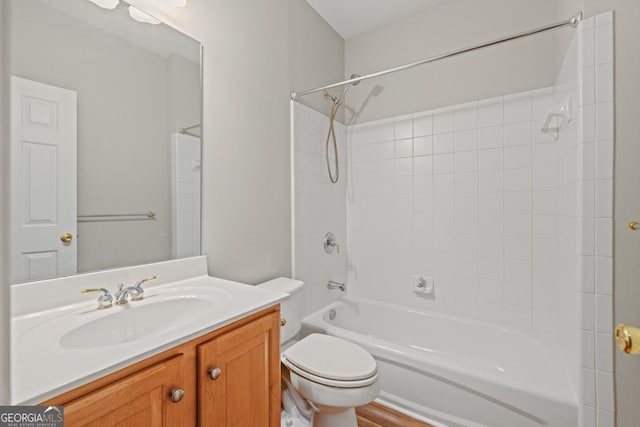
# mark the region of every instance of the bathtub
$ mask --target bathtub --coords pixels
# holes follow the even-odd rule
[[[344,298],[303,319],[302,335],[319,332],[347,339],[360,345],[369,351],[377,360],[382,386],[381,403],[437,425],[452,427],[531,427],[535,426],[574,427],[578,425],[578,408],[576,392],[562,363],[536,341],[523,333],[496,325],[439,314],[425,312],[371,300]]]

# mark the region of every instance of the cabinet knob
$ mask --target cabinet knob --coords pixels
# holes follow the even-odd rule
[[[221,369],[219,368],[213,368],[209,370],[209,375],[212,380],[217,380],[221,374]]]
[[[176,403],[181,401],[184,395],[184,390],[180,388],[176,388],[171,391],[170,396],[172,402]]]

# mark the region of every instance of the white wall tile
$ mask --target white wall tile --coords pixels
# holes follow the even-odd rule
[[[469,151],[467,152],[460,152],[455,154],[455,168],[456,172],[471,172],[478,171],[478,155],[477,151]]]
[[[504,191],[522,191],[531,189],[531,169],[511,169],[504,171]]]
[[[578,275],[578,280],[580,289],[582,292],[595,293],[596,268],[596,264],[595,257],[591,255],[584,255],[577,257],[580,261]]]
[[[477,150],[478,146],[478,130],[475,128],[467,130],[461,131],[457,131],[455,134],[455,151],[473,151]]]
[[[598,141],[605,140],[609,140],[613,139],[614,133],[613,102],[606,102],[602,103],[598,103],[596,106],[596,134]]]
[[[455,151],[455,133],[446,133],[444,134],[438,134],[433,137],[433,153],[436,154],[451,153]]]
[[[479,102],[478,117],[478,126],[481,128],[493,126],[501,126],[503,123],[503,97],[498,97],[485,100]]]
[[[392,120],[385,120],[383,121],[379,121],[377,125],[377,141],[369,141],[372,142],[378,142],[393,141],[395,138],[395,122]]]
[[[595,335],[593,332],[585,331],[579,331],[580,337],[580,366],[584,368],[595,369],[595,355],[594,351],[595,345]]]
[[[597,427],[596,420],[596,408],[584,405],[579,406],[579,427]]]
[[[592,66],[581,69],[581,81],[582,91],[580,92],[581,96],[580,104],[581,106],[593,104],[596,102],[596,71],[595,67]]]
[[[615,427],[615,415],[613,412],[601,410],[597,410],[597,426],[600,427]]]
[[[601,218],[609,218],[613,217],[613,180],[599,180],[595,182],[596,187],[595,216]]]
[[[599,294],[606,295],[613,295],[613,258],[609,257],[596,257],[596,275],[595,292]]]
[[[422,175],[429,174],[433,173],[433,156],[421,156],[419,157],[414,157],[413,160],[414,164],[413,169],[413,173],[416,175]]]
[[[504,139],[504,128],[501,126],[491,126],[493,127],[480,128],[478,131],[478,148],[481,149],[502,147]]]
[[[595,80],[596,84],[596,97],[598,102],[608,102],[613,101],[614,95],[614,79],[613,62],[598,65],[596,69],[596,76]]]
[[[433,156],[434,173],[438,174],[445,173],[453,173],[455,169],[455,158],[453,154],[439,154]]]
[[[508,304],[504,304],[504,319],[505,323],[517,328],[530,329],[532,324],[532,311],[530,307],[525,307],[514,305]]]
[[[597,218],[596,221],[596,254],[600,256],[609,257],[613,256],[613,223],[612,219],[608,218]]]
[[[479,171],[479,192],[490,192],[503,191],[503,187],[504,173],[502,170],[496,170],[492,171]]]
[[[430,136],[424,136],[422,137],[418,137],[414,138],[413,143],[413,156],[422,156],[431,155],[433,152],[433,138]]]
[[[508,147],[504,147],[504,168],[508,169],[531,168],[531,146],[527,145],[522,146]]]
[[[595,331],[595,297],[593,294],[583,293],[579,293],[580,322],[579,326],[581,330],[590,331]]]
[[[395,142],[395,157],[398,158],[405,157],[409,157],[413,156],[413,140],[410,138],[406,139],[397,139]]]
[[[612,140],[604,140],[602,141],[598,141],[596,145],[596,177],[599,179],[613,179],[614,175],[614,145]]]
[[[590,406],[595,407],[596,403],[596,388],[594,371],[589,369],[582,368],[580,371],[580,378],[579,397],[580,403]]]
[[[455,128],[455,117],[453,109],[448,109],[444,111],[434,111],[433,120],[433,131],[434,135],[446,133],[454,132]]]
[[[530,92],[525,92],[512,95],[508,95],[504,97],[504,122],[505,124],[521,122],[530,121],[532,117],[531,100],[531,96]]]
[[[596,366],[596,370],[611,373],[613,372],[613,356],[615,348],[612,335],[606,334],[596,334],[595,352]]]
[[[433,116],[429,113],[422,113],[414,116],[413,123],[413,131],[414,137],[427,136],[433,134]]]
[[[392,140],[387,142],[381,142],[376,145],[375,154],[378,160],[387,160],[395,158],[395,144]],[[369,146],[366,148],[360,146],[361,156],[361,161],[365,161],[365,157],[364,152],[369,151],[366,157],[366,161],[374,161],[374,150],[369,148],[374,146]]]
[[[600,295],[595,295],[596,321],[596,330],[598,333],[602,333],[606,334],[611,332],[613,328],[612,300],[612,296]]]
[[[594,66],[596,61],[595,60],[595,48],[596,44],[595,39],[595,29],[586,29],[583,31],[579,32],[578,38],[580,46],[580,53],[582,57],[582,66],[585,67]]]
[[[613,25],[611,24],[596,26],[596,63],[599,64],[609,63],[613,62],[614,55],[613,34]]]
[[[504,128],[504,146],[525,145],[531,143],[532,127],[531,122],[522,122],[518,123],[506,124]]]
[[[398,140],[405,139],[413,137],[413,124],[412,119],[403,118],[395,121],[395,128],[394,139]]]
[[[596,381],[597,403],[599,409],[611,412],[615,411],[615,405],[613,397],[613,392],[614,388],[613,383],[613,375],[612,373],[596,371]]]
[[[463,104],[455,108],[455,130],[460,131],[478,128],[478,102],[473,102],[471,103]]]

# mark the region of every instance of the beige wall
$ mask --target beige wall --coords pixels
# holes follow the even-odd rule
[[[347,115],[347,121],[351,122],[355,113],[358,122],[387,117],[537,88],[552,86],[557,73],[555,45],[557,34],[547,33],[405,71],[362,83],[357,89],[350,91],[347,104],[353,111]],[[366,74],[418,60],[558,21],[556,9],[558,0],[483,0],[450,0],[381,28],[346,40],[346,75],[353,73]]]
[[[341,77],[344,69],[343,52],[339,38],[303,0],[277,0],[266,2],[254,0],[189,0],[186,7],[168,12],[154,11],[173,25],[204,43],[203,176],[203,250],[208,256],[210,274],[251,283],[291,273],[290,147],[289,136],[289,94],[292,89],[298,89]],[[138,4],[153,11],[152,2],[139,0]],[[317,98],[304,101],[322,107]]]
[[[623,322],[640,327],[640,233],[634,233],[625,227],[629,221],[640,221],[640,170],[638,163],[640,156],[640,123],[638,109],[640,97],[640,4],[637,0],[584,0],[585,13],[589,16],[609,10],[615,10],[615,106],[616,134],[615,175],[614,276],[615,280],[614,299],[614,317],[616,323]],[[616,350],[616,377],[617,427],[636,427],[640,418],[640,407],[637,403],[640,399],[640,357],[626,355]]]
[[[8,19],[5,2],[0,2],[0,26],[2,33],[0,40],[0,229],[3,236],[9,235],[9,227],[8,223],[9,211],[8,203],[9,197],[8,132],[8,98],[6,89],[8,85],[8,39],[7,35]],[[9,349],[10,345],[9,336],[9,307],[8,246],[7,238],[0,241],[0,404],[8,404],[10,383],[9,368]]]

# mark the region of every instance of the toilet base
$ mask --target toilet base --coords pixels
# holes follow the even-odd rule
[[[312,422],[313,427],[357,427],[357,420],[355,410],[355,408],[345,408],[345,410],[338,412],[326,412],[321,410],[315,413]]]

